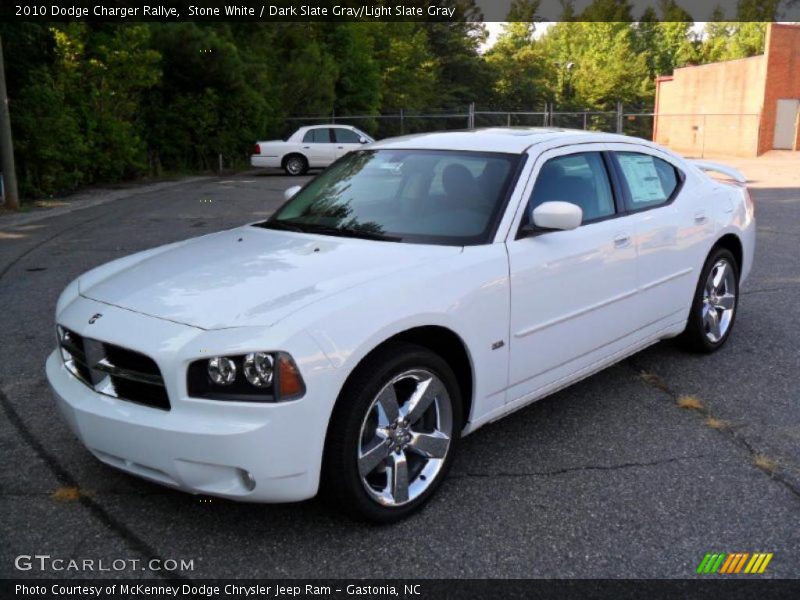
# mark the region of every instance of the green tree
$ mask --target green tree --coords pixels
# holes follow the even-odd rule
[[[337,67],[337,75],[334,89],[335,93],[334,107],[337,115],[358,114],[373,114],[377,112],[380,102],[380,87],[381,81],[377,62],[374,57],[373,37],[369,35],[369,23],[337,23],[331,30],[327,39]]]
[[[370,29],[374,42],[375,58],[380,76],[381,108],[383,112],[395,113],[401,109],[414,112],[429,109],[437,104],[437,86],[439,79],[439,65],[428,44],[427,32],[416,23],[408,22],[389,23],[383,22],[373,24]]]
[[[661,15],[660,20],[653,9],[648,7],[635,27],[634,46],[637,52],[644,54],[652,80],[658,75],[671,74],[675,68],[699,62],[698,43],[692,30],[693,22],[690,15],[673,0],[661,0],[659,7]]]
[[[612,109],[617,102],[638,102],[648,93],[649,73],[645,56],[634,51],[631,23],[619,22],[567,22],[555,24],[541,41],[544,55],[550,59],[550,67],[556,75],[555,97],[560,105],[582,106],[600,109]]]
[[[470,22],[442,22],[421,24],[428,37],[428,46],[436,62],[438,74],[438,83],[436,93],[439,100],[437,108],[448,109],[457,108],[462,109],[471,102],[482,104],[491,101],[492,75],[490,68],[482,58],[478,51],[481,44],[485,41],[487,33],[482,23]]]
[[[534,37],[535,31],[535,23],[531,21],[508,22],[494,45],[485,55],[485,59],[494,72],[494,92],[498,106],[512,110],[530,110],[537,109],[550,98],[553,84],[550,65]],[[525,4],[525,14],[532,18],[540,3],[536,1]],[[518,3],[511,9],[522,10]]]

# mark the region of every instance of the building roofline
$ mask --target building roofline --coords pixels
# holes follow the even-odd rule
[[[758,55],[747,57],[717,61],[700,65],[689,65],[681,67],[675,68],[673,72],[673,77],[675,72],[682,70],[694,69],[698,69],[712,67],[718,65],[730,63],[740,61],[748,61],[757,59],[761,59],[766,55],[763,53]]]

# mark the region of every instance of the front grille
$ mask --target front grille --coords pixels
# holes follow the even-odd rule
[[[63,327],[59,327],[59,338],[62,357],[68,370],[85,384],[100,393],[124,400],[164,410],[170,410],[169,400],[161,373],[155,362],[145,355],[119,346],[87,338]]]

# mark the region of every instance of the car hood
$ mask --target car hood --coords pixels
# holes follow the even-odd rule
[[[120,261],[120,265],[109,273],[89,274],[79,282],[80,294],[88,298],[144,314],[205,329],[260,325],[269,326],[302,308],[327,297],[429,261],[455,256],[461,251],[460,247],[407,244],[286,232],[247,226],[206,236],[165,247],[162,251],[148,251]]]

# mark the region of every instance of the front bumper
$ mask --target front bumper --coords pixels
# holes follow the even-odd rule
[[[118,344],[119,335],[108,335],[109,328],[125,332],[126,346],[146,353],[159,363],[169,393],[172,409],[167,411],[104,395],[85,385],[65,367],[58,351],[51,353],[46,364],[46,374],[58,406],[72,430],[92,454],[104,463],[132,474],[184,491],[252,502],[288,502],[306,499],[316,495],[327,424],[333,402],[312,394],[317,385],[331,370],[323,364],[306,363],[304,375],[317,373],[324,377],[306,379],[307,394],[298,400],[275,403],[257,403],[218,401],[189,398],[185,390],[185,367],[192,359],[187,353],[193,348],[215,344],[219,347],[223,338],[239,349],[249,335],[243,329],[230,333],[199,330],[103,305],[102,327],[83,327],[83,335]],[[74,330],[82,327],[71,316],[77,303],[81,315],[96,310],[93,301],[81,298],[60,315],[59,322]],[[180,338],[191,340],[182,349],[159,356],[159,350]],[[301,349],[296,347],[294,356],[303,371]],[[305,352],[320,353],[309,339]]]

